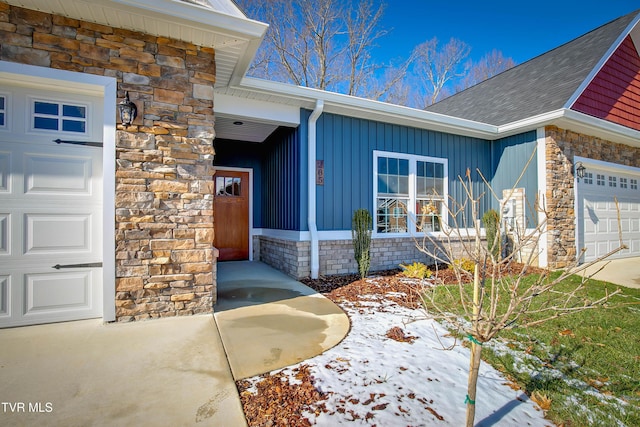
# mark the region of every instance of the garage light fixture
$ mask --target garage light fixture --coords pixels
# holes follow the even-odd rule
[[[577,162],[575,166],[576,168],[576,175],[578,179],[580,179],[584,178],[585,173],[586,169],[582,162]]]
[[[135,119],[137,115],[137,108],[135,104],[129,99],[128,90],[125,94],[125,99],[118,104],[118,109],[122,125],[127,126],[132,124]]]

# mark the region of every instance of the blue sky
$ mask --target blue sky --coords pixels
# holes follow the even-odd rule
[[[462,0],[388,0],[383,23],[384,27],[392,32],[379,41],[375,55],[382,63],[392,58],[407,58],[414,46],[435,36],[444,44],[453,36],[472,46],[471,58],[476,60],[493,49],[501,50],[505,57],[512,57],[517,63],[521,63],[571,40],[616,18],[640,9],[640,1],[620,0],[576,0],[502,1],[485,2]]]

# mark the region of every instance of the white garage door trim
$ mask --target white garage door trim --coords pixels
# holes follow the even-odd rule
[[[623,234],[623,242],[630,248],[615,254],[611,258],[620,258],[636,256],[640,256],[640,168],[633,167],[575,156],[574,164],[581,162],[586,167],[585,178],[575,181],[576,243],[579,256],[583,247],[588,246],[587,252],[583,257],[583,261],[591,261],[618,247],[619,237],[617,218],[615,208],[614,195],[618,196]],[[603,233],[608,234],[608,238],[592,242],[589,237],[587,228],[599,227],[598,222],[602,223],[605,229]],[[596,219],[592,221],[587,217],[586,211]],[[606,195],[606,200],[602,200],[602,195]]]
[[[44,87],[68,88],[76,91],[81,91],[102,97],[104,102],[103,111],[103,182],[102,186],[103,196],[103,287],[103,321],[115,321],[115,149],[117,86],[117,80],[114,78],[14,63],[0,60],[0,80],[13,80]]]

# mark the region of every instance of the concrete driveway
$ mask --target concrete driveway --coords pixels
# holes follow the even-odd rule
[[[586,269],[583,275],[590,276],[594,279],[603,281],[626,287],[640,289],[640,257],[629,257],[631,258],[616,259],[605,261],[601,261]]]
[[[235,385],[213,317],[208,315],[151,320],[122,324],[104,324],[98,319],[0,330],[0,426],[50,425],[55,426],[189,426],[242,426],[246,423]]]
[[[151,320],[129,323],[105,324],[99,319],[4,329],[0,329],[0,426],[28,426],[35,425],[58,426],[247,426],[233,375],[238,379],[286,366],[316,355],[340,342],[349,330],[349,321],[345,313],[329,300],[289,277],[261,263],[241,263],[218,264],[220,299],[214,310],[216,319],[212,314]]]

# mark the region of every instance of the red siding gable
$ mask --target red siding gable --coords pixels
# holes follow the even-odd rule
[[[571,109],[638,130],[640,130],[640,57],[631,37],[627,37],[575,102]]]

